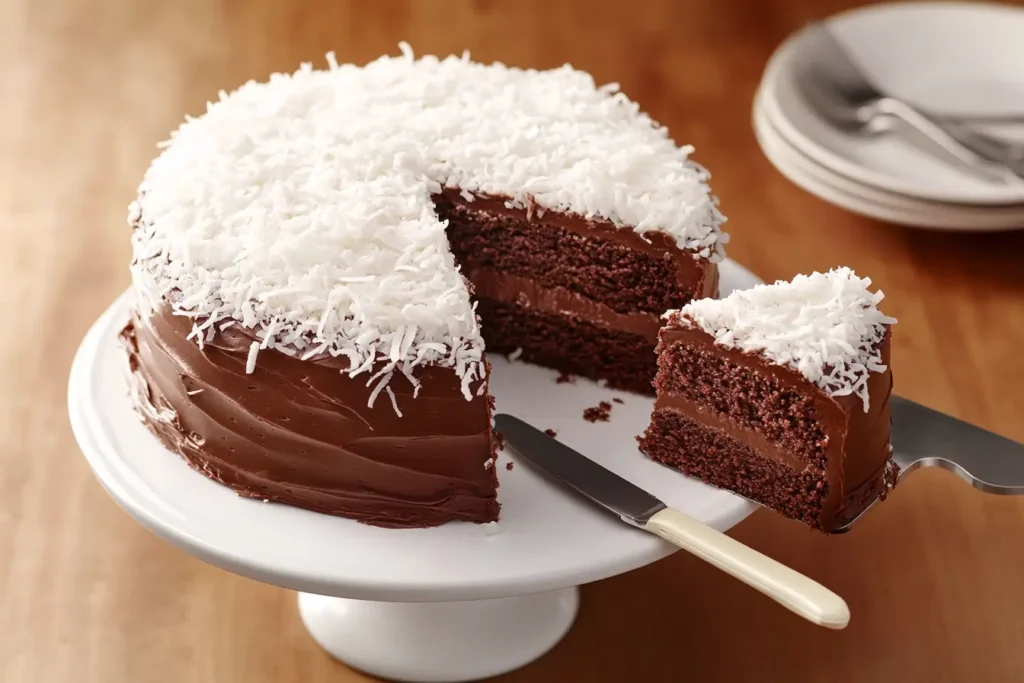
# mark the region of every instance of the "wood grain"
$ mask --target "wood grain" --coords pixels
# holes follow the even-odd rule
[[[776,173],[758,151],[749,122],[753,92],[772,48],[805,21],[850,5],[833,0],[702,0],[413,2],[225,0],[2,0],[0,12],[0,371],[0,679],[12,682],[345,682],[369,680],[323,654],[302,629],[292,594],[214,569],[158,540],[121,512],[93,479],[72,438],[65,410],[65,381],[73,352],[90,323],[128,285],[126,207],[155,147],[186,112],[195,114],[220,90],[336,52],[341,61],[364,62],[407,40],[420,52],[472,51],[476,58],[546,68],[568,62],[591,71],[599,82],[617,81],[679,140],[695,143],[699,160],[711,168],[733,236],[729,254],[768,280],[845,263],[870,276],[889,294],[884,309],[899,318],[892,354],[898,393],[1019,440],[1024,440],[1024,275],[1024,234],[958,235],[904,229],[853,216],[803,193]],[[850,602],[854,620],[844,633],[809,626],[763,597],[685,554],[585,588],[579,621],[564,642],[540,661],[503,681],[962,681],[1024,681],[1024,500],[978,494],[947,474],[923,472],[910,478],[850,534],[828,539],[764,511],[735,528],[734,536],[837,589]],[[692,586],[690,591],[651,589],[657,585]]]

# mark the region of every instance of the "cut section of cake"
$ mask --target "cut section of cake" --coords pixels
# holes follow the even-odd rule
[[[471,284],[487,351],[506,354],[518,351],[518,359],[607,383],[609,387],[653,395],[653,379],[657,370],[656,345],[663,312],[683,305],[693,299],[718,295],[718,271],[714,259],[694,257],[692,252],[679,248],[669,234],[655,231],[644,234],[621,228],[604,219],[536,208],[508,208],[503,200],[477,196],[471,203],[448,189],[433,199],[439,216],[448,221],[447,236],[456,261]]]
[[[466,57],[415,59],[405,45],[402,54],[360,66],[335,64],[245,84],[181,125],[148,170],[131,209],[135,311],[122,336],[131,362],[135,406],[148,428],[199,471],[245,495],[393,527],[429,526],[457,520],[488,523],[499,515],[486,352],[517,353],[524,360],[651,394],[660,313],[717,292],[717,269],[727,237],[704,170],[614,85],[597,87],[590,75],[570,68],[536,71],[473,63]]]
[[[657,398],[650,425],[640,440],[641,450],[656,461],[713,485],[730,490],[826,533],[842,528],[894,485],[897,473],[890,449],[892,375],[889,365],[892,320],[876,308],[884,294],[869,291],[870,280],[858,277],[847,267],[732,293],[722,300],[700,299],[666,315],[658,346]]]

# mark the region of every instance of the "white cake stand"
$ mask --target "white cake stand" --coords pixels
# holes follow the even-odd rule
[[[425,530],[386,530],[343,519],[240,497],[189,468],[184,461],[168,452],[140,423],[128,400],[125,359],[115,336],[127,318],[130,299],[126,294],[113,304],[88,333],[75,358],[69,383],[69,410],[74,433],[97,478],[113,498],[141,524],[178,547],[214,565],[257,580],[299,591],[299,611],[312,637],[330,653],[354,667],[385,678],[406,681],[466,681],[497,675],[527,664],[552,648],[571,626],[578,608],[578,585],[629,571],[670,555],[677,548],[609,516],[554,485],[504,452],[498,459],[502,521],[489,525],[455,523]],[[498,409],[557,432],[560,439],[689,514],[720,530],[729,529],[756,509],[750,502],[667,470],[639,454],[635,438],[647,425],[653,401],[581,380],[557,385],[555,372],[494,357],[492,387]],[[757,278],[728,261],[722,267],[722,292],[755,285]],[[591,424],[582,419],[583,409],[617,397],[624,403],[613,403],[610,422]]]

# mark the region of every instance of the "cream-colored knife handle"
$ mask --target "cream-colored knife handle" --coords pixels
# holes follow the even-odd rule
[[[816,624],[833,629],[841,629],[847,626],[850,616],[849,608],[841,597],[813,580],[675,509],[667,508],[655,514],[645,525],[646,530],[701,558],[770,597],[797,614]]]

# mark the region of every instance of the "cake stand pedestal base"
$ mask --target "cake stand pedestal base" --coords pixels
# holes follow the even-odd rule
[[[471,681],[504,673],[528,664],[554,647],[566,633],[575,619],[579,602],[578,588],[572,587],[520,597],[458,602],[419,603],[366,601],[300,593],[298,599],[300,614],[312,637],[334,657],[357,669],[386,679],[422,683]]]

